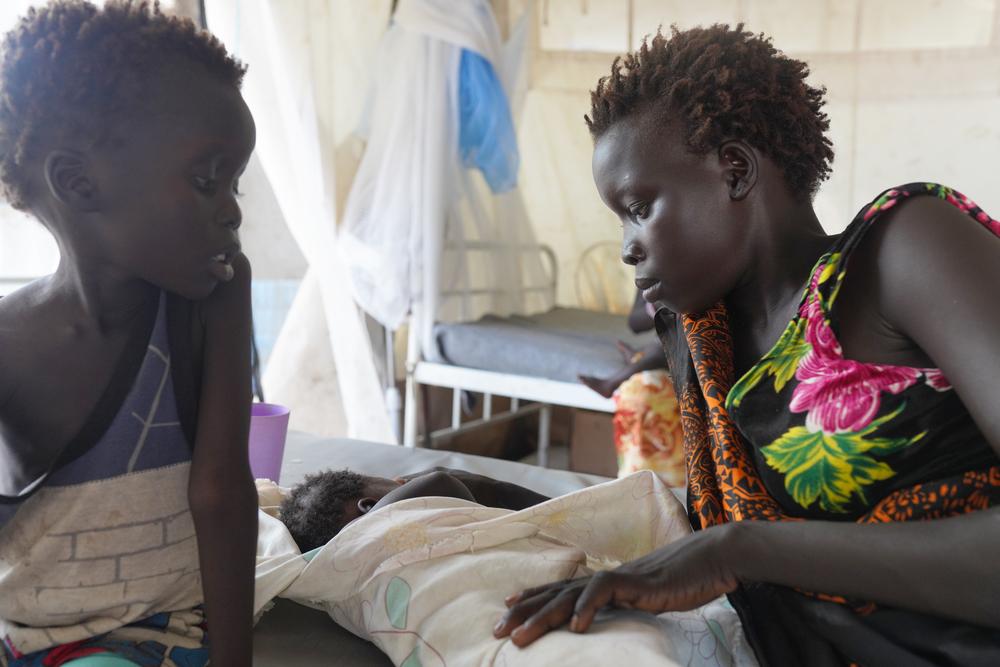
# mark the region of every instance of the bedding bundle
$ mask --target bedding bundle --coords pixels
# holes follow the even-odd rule
[[[505,610],[503,599],[518,590],[617,566],[690,533],[691,529],[681,504],[653,473],[642,471],[622,479],[584,489],[515,513],[454,498],[416,498],[395,503],[355,520],[324,546],[302,555],[282,523],[261,511],[257,561],[255,610],[259,613],[277,595],[326,611],[341,626],[378,646],[397,665],[414,666],[477,665],[561,665],[570,655],[575,665],[602,665],[625,660],[632,667],[647,665],[756,665],[734,610],[723,597],[697,610],[654,615],[621,611],[602,613],[588,634],[554,631],[523,650],[492,636],[492,628]]]

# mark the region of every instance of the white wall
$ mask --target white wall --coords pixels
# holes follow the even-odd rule
[[[775,46],[811,64],[811,83],[827,86],[832,138],[836,153],[833,177],[823,185],[815,201],[818,216],[830,233],[841,230],[861,206],[885,188],[915,180],[939,181],[958,188],[995,215],[1000,211],[1000,190],[995,162],[1000,149],[1000,16],[996,0],[698,0],[538,0],[539,23],[533,72],[520,131],[525,201],[540,240],[556,248],[561,266],[559,301],[574,304],[573,278],[581,252],[597,240],[618,238],[618,223],[603,206],[593,186],[590,168],[591,142],[582,118],[589,110],[589,92],[608,70],[615,54],[663,25],[677,24],[681,28],[710,23],[745,21],[748,29],[773,35]],[[508,15],[515,18],[527,0],[510,0]]]

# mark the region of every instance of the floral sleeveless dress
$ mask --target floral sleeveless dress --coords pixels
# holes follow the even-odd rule
[[[688,514],[695,530],[730,521],[817,519],[874,523],[947,517],[1000,505],[1000,461],[939,369],[867,364],[845,358],[839,343],[835,304],[853,252],[885,212],[916,196],[935,196],[951,203],[1000,237],[1000,224],[962,194],[938,184],[914,183],[886,191],[864,209],[815,265],[796,314],[772,350],[736,382],[734,375],[732,345],[724,303],[701,314],[675,318],[661,310],[656,319],[681,407],[688,478]],[[762,663],[828,665],[863,664],[1000,664],[1000,632],[945,619],[766,585],[743,586],[731,597]]]
[[[753,450],[755,466],[770,494],[789,515],[829,519],[856,519],[873,510],[876,501],[919,483],[934,481],[938,517],[950,502],[973,503],[975,510],[985,507],[986,495],[963,496],[977,487],[964,482],[967,472],[987,470],[1000,462],[939,369],[867,364],[844,358],[837,336],[838,321],[834,307],[852,254],[869,228],[885,212],[912,196],[929,195],[944,198],[1000,235],[1000,226],[963,195],[937,184],[914,184],[887,191],[861,213],[830,251],[818,260],[798,311],[773,349],[736,383],[726,398],[726,408]],[[913,509],[908,506],[881,509],[892,520],[905,520]],[[776,405],[783,409],[774,419],[760,419],[759,415],[774,413]]]

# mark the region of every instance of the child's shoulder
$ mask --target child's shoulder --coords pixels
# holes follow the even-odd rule
[[[31,343],[43,337],[46,329],[45,319],[48,312],[47,303],[47,279],[41,279],[23,287],[0,299],[0,412],[8,401],[24,368],[32,366],[39,347]]]
[[[29,339],[42,327],[48,299],[47,277],[35,281],[7,295],[0,298],[0,360],[11,356],[9,346]]]

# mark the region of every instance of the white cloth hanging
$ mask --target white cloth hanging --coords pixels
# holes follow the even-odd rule
[[[336,214],[333,158],[335,150],[330,118],[319,118],[325,110],[317,102],[317,90],[323,83],[311,52],[302,46],[309,33],[310,22],[331,17],[333,10],[326,0],[278,4],[270,0],[240,0],[236,2],[210,2],[207,6],[209,28],[249,67],[242,91],[257,125],[257,153],[280,206],[284,219],[310,265],[303,284],[319,287],[301,291],[275,347],[273,358],[289,357],[281,351],[285,344],[325,325],[336,369],[341,405],[328,405],[329,410],[343,409],[349,437],[385,442],[395,440],[363,318],[350,296],[347,271],[336,242]],[[309,359],[297,356],[297,367],[277,369],[281,374],[306,379]],[[309,297],[309,308],[298,302]]]
[[[525,310],[526,304],[519,290],[526,275],[541,275],[541,259],[520,252],[534,240],[518,191],[493,196],[478,175],[462,166],[458,146],[459,124],[458,100],[459,66],[463,48],[480,55],[491,64],[510,97],[522,68],[523,36],[509,43],[514,52],[505,50],[488,0],[401,0],[393,21],[380,46],[370,114],[365,122],[369,141],[346,206],[340,237],[350,269],[354,298],[371,316],[395,331],[415,309],[423,315],[417,325],[424,355],[434,357],[431,335],[434,320],[473,318],[487,311],[503,314]],[[442,299],[442,291],[455,293],[456,298]],[[484,294],[470,295],[473,286]]]

